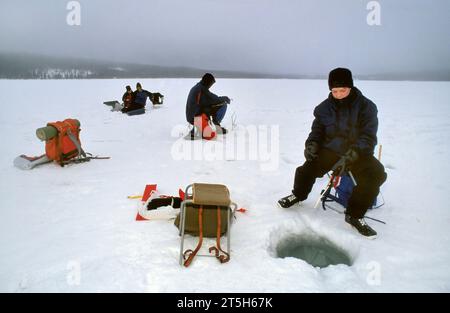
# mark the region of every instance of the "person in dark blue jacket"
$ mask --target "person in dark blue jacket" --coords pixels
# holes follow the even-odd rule
[[[146,103],[147,97],[150,98],[152,97],[152,93],[146,90],[142,89],[142,87],[140,83],[138,82],[136,85],[136,89],[133,94],[134,96],[134,103],[143,107],[145,107]]]
[[[293,193],[283,198],[278,202],[281,207],[287,208],[306,199],[311,191],[317,177],[321,177],[331,170],[334,165],[340,160],[345,160],[347,169],[350,169],[357,183],[348,202],[345,221],[355,227],[362,235],[374,238],[378,234],[364,221],[364,215],[375,199],[379,192],[379,188],[385,181],[387,176],[382,165],[373,155],[377,139],[378,122],[376,105],[368,99],[354,86],[351,71],[344,68],[337,68],[330,72],[328,81],[330,92],[329,97],[316,107],[314,111],[314,119],[310,133],[305,143],[305,163],[296,169]]]
[[[215,82],[214,76],[209,73],[205,73],[202,78],[190,91],[187,99],[186,110],[186,119],[191,125],[195,125],[195,119],[197,118],[206,117],[209,121],[210,117],[216,126],[217,130],[223,134],[224,134],[228,131],[220,125],[226,113],[227,107],[231,100],[226,96],[217,96],[209,90]],[[194,127],[191,133],[192,137],[194,137],[195,127]]]

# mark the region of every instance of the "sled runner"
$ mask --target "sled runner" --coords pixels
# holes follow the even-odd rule
[[[111,111],[113,112],[117,111],[121,111],[123,109],[124,105],[124,104],[116,100],[112,101],[110,101],[102,102],[106,105],[111,107]]]
[[[106,101],[102,103],[108,106],[114,106],[118,104],[120,104],[120,102],[116,100],[112,100],[114,101]]]
[[[45,154],[40,156],[34,157],[30,157],[25,155],[21,155],[15,158],[13,162],[14,166],[20,169],[25,170],[30,170],[37,166],[51,162],[52,160],[48,159],[46,155]]]
[[[145,108],[140,108],[142,109],[139,109],[127,112],[126,114],[129,116],[132,116],[145,114],[145,110],[146,112]]]

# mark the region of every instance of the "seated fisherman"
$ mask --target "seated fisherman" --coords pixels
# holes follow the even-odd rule
[[[212,132],[208,124],[209,119],[212,118],[213,123],[216,125],[216,129],[219,133],[226,134],[228,131],[219,124],[223,119],[227,110],[227,106],[230,102],[230,98],[226,96],[217,96],[209,90],[215,82],[214,76],[207,72],[198,83],[190,90],[187,101],[186,108],[186,118],[189,123],[194,126],[194,127],[191,133],[191,139],[194,139],[195,133],[195,129],[198,128],[202,133],[202,138],[207,139],[211,139],[215,137],[215,133]],[[205,133],[209,130],[209,134]]]

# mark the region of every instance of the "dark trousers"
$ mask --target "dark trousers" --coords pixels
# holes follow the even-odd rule
[[[211,115],[212,115],[214,124],[220,124],[224,117],[226,113],[227,109],[227,104],[222,104],[224,105],[214,107],[212,108]]]
[[[352,164],[350,169],[358,185],[354,188],[348,203],[347,214],[355,218],[362,218],[374,201],[379,192],[380,187],[385,181],[387,176],[381,163],[372,155],[368,156],[361,156],[356,162]],[[327,149],[321,149],[316,159],[312,161],[307,161],[301,166],[296,169],[295,179],[293,193],[302,201],[306,199],[311,191],[316,179],[323,176],[330,171],[333,166],[340,158],[335,152]]]
[[[142,104],[132,103],[127,107],[124,108],[120,111],[123,113],[125,113],[139,109],[141,109],[145,107],[145,104]]]
[[[213,123],[217,125],[218,124],[220,125],[221,122],[225,116],[227,109],[227,105],[225,102],[223,105],[219,105],[215,106],[212,107],[209,114],[210,114],[213,120]],[[194,121],[192,121],[188,122],[192,125],[194,125]],[[201,115],[202,114],[198,115],[201,116]]]

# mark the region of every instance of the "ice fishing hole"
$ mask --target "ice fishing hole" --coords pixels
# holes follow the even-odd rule
[[[297,235],[287,237],[279,242],[276,247],[276,257],[281,258],[292,257],[304,260],[309,264],[315,267],[324,268],[330,265],[335,265],[342,264],[351,266],[353,262],[352,259],[347,252],[337,246],[327,239],[319,236],[315,237]]]

